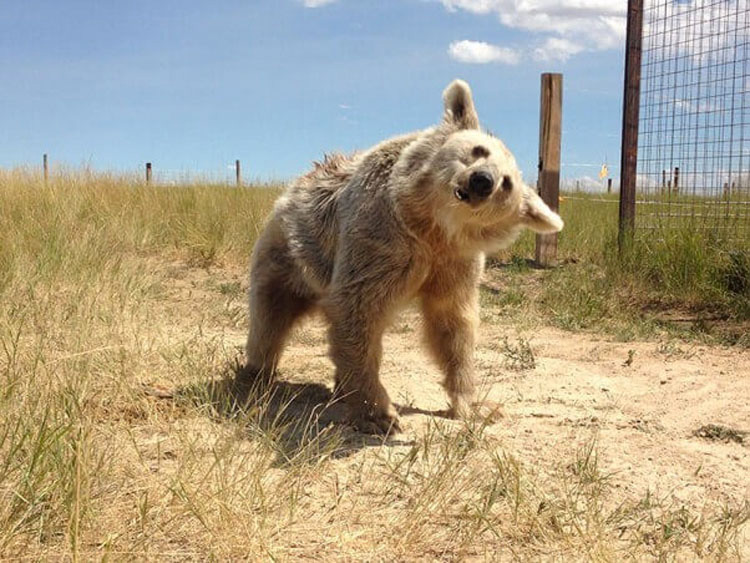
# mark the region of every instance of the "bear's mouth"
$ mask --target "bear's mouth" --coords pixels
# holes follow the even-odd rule
[[[460,188],[458,188],[454,190],[454,194],[456,198],[460,201],[464,202],[468,202],[470,198],[470,197],[469,193]]]

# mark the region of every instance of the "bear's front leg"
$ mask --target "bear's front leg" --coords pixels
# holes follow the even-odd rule
[[[479,292],[478,285],[483,267],[483,256],[447,260],[436,264],[431,275],[421,289],[421,305],[424,318],[425,334],[428,346],[445,376],[443,384],[450,399],[450,414],[456,418],[467,418],[475,407],[474,354],[477,327],[479,323]]]
[[[335,391],[350,407],[353,424],[360,430],[371,433],[389,433],[401,430],[397,414],[379,378],[383,333],[396,308],[409,294],[416,275],[411,239],[403,235],[402,228],[391,208],[392,203],[384,192],[367,191],[363,188],[349,193],[351,200],[341,199],[339,205],[358,205],[358,210],[341,227],[342,233],[333,270],[331,282],[321,303],[330,325],[329,339],[331,356],[336,368]]]
[[[335,396],[341,398],[350,408],[352,424],[360,431],[375,434],[386,434],[401,431],[398,416],[385,389],[378,378],[382,353],[382,340],[384,325],[381,311],[368,307],[362,308],[362,302],[357,305],[339,303],[336,307],[327,307],[327,314],[331,324],[329,333],[332,359],[336,367],[335,384]]]
[[[444,386],[450,400],[450,415],[455,418],[468,418],[475,398],[474,367],[473,359],[476,328],[478,324],[478,308],[476,296],[473,292],[463,300],[456,300],[455,296],[424,296],[422,302],[425,330],[428,345],[439,366],[445,375]]]

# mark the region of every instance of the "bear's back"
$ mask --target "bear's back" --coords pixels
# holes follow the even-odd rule
[[[392,171],[402,152],[419,134],[414,133],[385,141],[365,152],[347,156],[339,154],[326,155],[323,161],[315,163],[313,169],[292,183],[277,205],[277,216],[281,219],[291,253],[306,280],[316,292],[322,292],[330,283],[340,237],[351,228],[370,228],[382,237],[382,229],[389,228],[372,219],[379,216],[393,216],[392,201],[387,191]]]

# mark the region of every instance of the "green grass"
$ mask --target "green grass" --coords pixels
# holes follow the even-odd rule
[[[647,336],[666,330],[686,336],[694,336],[750,345],[746,334],[750,317],[750,256],[747,246],[738,248],[737,241],[725,241],[685,227],[657,234],[639,232],[620,254],[617,244],[618,204],[616,196],[576,193],[563,196],[559,210],[566,224],[559,236],[559,268],[536,272],[526,258],[533,257],[535,240],[531,233],[524,234],[517,244],[500,255],[490,270],[489,280],[499,282],[500,291],[485,292],[484,300],[520,318],[540,318],[566,329],[578,330],[585,329],[604,330],[624,337]]]

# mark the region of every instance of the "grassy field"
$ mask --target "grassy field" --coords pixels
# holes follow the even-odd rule
[[[326,400],[325,388],[287,386],[284,393],[262,398],[249,410],[230,409],[221,387],[241,355],[248,254],[279,189],[271,185],[242,189],[214,186],[147,187],[128,177],[81,171],[54,175],[46,188],[35,171],[0,171],[0,559],[298,559],[437,560],[559,558],[603,560],[706,557],[718,560],[748,557],[740,542],[750,507],[730,500],[693,507],[649,494],[617,497],[618,477],[600,468],[596,434],[590,434],[542,470],[489,433],[486,420],[461,424],[432,417],[412,437],[384,445],[339,425],[324,424],[313,407],[304,419],[291,415],[302,401]],[[567,229],[560,236],[560,268],[538,271],[526,261],[533,255],[532,236],[492,263],[483,291],[484,319],[522,327],[550,325],[567,330],[605,333],[618,339],[675,337],[747,347],[750,310],[750,267],[745,256],[701,245],[693,238],[637,244],[618,260],[615,247],[617,204],[574,193],[560,203]],[[534,369],[533,354],[523,343],[506,340],[502,353],[512,370]],[[325,349],[320,332],[302,332],[297,340]],[[666,244],[668,253],[652,252]]]
[[[534,236],[527,232],[519,242],[499,257],[499,264],[489,279],[498,279],[504,290],[499,296],[487,295],[488,300],[505,307],[505,312],[522,320],[532,314],[562,328],[604,330],[625,339],[636,337],[653,337],[666,332],[684,337],[731,344],[750,345],[748,334],[750,315],[750,253],[747,246],[736,248],[736,241],[729,243],[713,238],[706,238],[687,227],[662,233],[637,232],[634,240],[621,255],[617,247],[618,195],[572,193],[563,196],[559,208],[567,224],[559,238],[559,258],[561,267],[550,271],[533,271],[528,258],[534,254]]]

